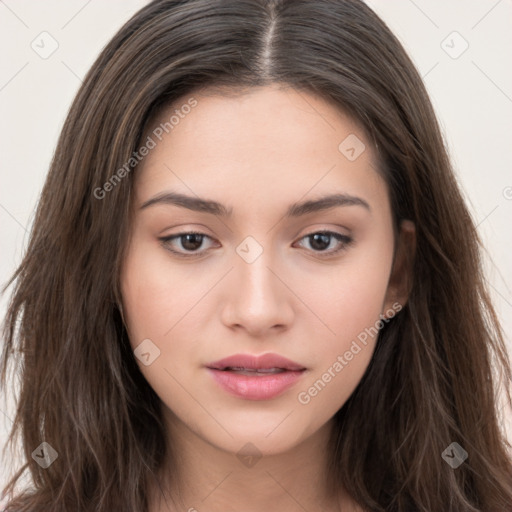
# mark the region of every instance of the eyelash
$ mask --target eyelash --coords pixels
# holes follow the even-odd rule
[[[300,240],[308,238],[318,234],[331,236],[340,242],[341,244],[338,249],[327,251],[312,251],[317,254],[322,258],[326,258],[337,254],[345,250],[353,243],[353,239],[346,235],[336,232],[325,230],[321,230],[319,231],[315,231],[303,236]],[[197,231],[187,231],[159,238],[165,249],[182,258],[190,258],[199,257],[207,251],[200,253],[196,252],[188,253],[183,253],[170,248],[170,243],[172,240],[180,238],[187,235],[198,235],[212,239],[207,235]]]

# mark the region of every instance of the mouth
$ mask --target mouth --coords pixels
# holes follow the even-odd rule
[[[224,371],[243,371],[265,373],[277,373],[281,371],[296,371],[305,370],[306,368],[295,362],[278,354],[271,353],[267,353],[259,356],[255,356],[250,354],[236,354],[207,365],[208,368]]]
[[[296,383],[307,369],[299,364],[276,354],[265,354],[261,356],[238,354],[207,365],[207,368],[217,384],[225,391],[234,396],[248,400],[267,400],[277,397]]]
[[[235,374],[251,376],[262,376],[272,374],[276,374],[285,372],[290,370],[282,368],[262,368],[258,369],[239,367],[226,367],[228,368],[218,369],[220,371],[227,371],[231,372]]]

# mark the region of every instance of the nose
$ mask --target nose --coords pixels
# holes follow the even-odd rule
[[[235,254],[234,264],[235,268],[230,273],[230,280],[226,283],[225,300],[222,311],[222,320],[225,325],[233,329],[243,329],[250,335],[254,337],[266,337],[280,330],[284,330],[290,326],[293,318],[293,311],[292,302],[294,296],[286,279],[285,273],[280,271],[281,266],[277,265],[275,259],[270,258],[270,251],[264,251],[256,260],[249,263]]]

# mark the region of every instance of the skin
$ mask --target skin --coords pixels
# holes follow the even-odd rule
[[[350,347],[359,334],[377,322],[397,302],[405,305],[408,273],[404,256],[412,247],[413,227],[405,222],[395,244],[390,205],[385,182],[377,171],[376,155],[361,127],[332,104],[317,96],[272,85],[229,96],[205,90],[193,95],[198,103],[141,162],[135,177],[134,223],[121,274],[123,313],[133,349],[148,337],[161,353],[148,367],[136,359],[143,374],[162,401],[169,437],[179,459],[178,470],[182,502],[173,490],[162,497],[155,486],[150,498],[150,511],[181,510],[217,512],[277,510],[288,511],[360,511],[346,493],[331,498],[324,487],[327,440],[335,412],[341,408],[359,383],[372,357],[376,338],[369,337],[366,345],[307,405],[299,402],[298,393],[309,389]],[[231,396],[215,383],[204,365],[236,353],[261,354],[274,351],[308,368],[297,384],[274,399],[258,401]],[[233,210],[232,219],[160,202],[141,209],[142,204],[160,193],[169,190],[218,201]],[[370,209],[357,205],[340,206],[289,219],[283,215],[290,204],[338,192],[366,200]],[[187,253],[186,238],[163,244],[158,238],[195,230],[208,235],[188,252],[200,255],[182,259],[167,248]],[[337,147],[349,134],[355,134],[367,148],[352,162]],[[248,235],[255,239],[264,252],[248,264],[235,250]],[[354,239],[348,246],[328,237],[325,250],[305,235],[329,230]],[[262,457],[250,468],[235,455],[250,441]],[[187,95],[151,123],[151,129],[187,101]],[[326,258],[321,255],[342,246],[343,250]],[[170,472],[162,471],[162,485],[170,481]]]

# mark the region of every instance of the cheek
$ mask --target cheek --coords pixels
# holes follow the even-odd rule
[[[320,326],[323,332],[323,336],[316,335],[315,344],[318,348],[314,356],[316,364],[310,377],[299,391],[298,402],[304,405],[310,404],[317,414],[324,415],[326,419],[344,404],[359,383],[370,362],[382,322],[380,316],[383,312],[389,274],[392,262],[392,245],[384,239],[378,251],[376,246],[347,257],[337,269],[336,274],[331,274],[324,279],[323,286],[315,286],[316,292],[308,298],[309,302],[318,306],[319,315],[329,328],[324,329]]]
[[[383,311],[392,259],[392,244],[388,243],[387,239],[383,239],[380,249],[377,243],[369,245],[364,250],[349,252],[339,265],[321,274],[317,273],[313,281],[303,280],[303,295],[308,293],[307,302],[315,306],[315,311],[328,327],[324,332],[324,340],[331,349],[342,349],[368,327],[372,326],[379,320],[379,316]]]
[[[144,243],[134,243],[130,249],[126,258],[121,277],[121,288],[126,322],[132,345],[137,345],[141,340],[146,338],[163,339],[166,335],[186,312],[189,307],[197,301],[198,294],[203,287],[196,274],[189,272],[182,272],[177,265],[169,265],[169,258],[163,248]]]
[[[193,343],[180,344],[175,342],[177,336],[188,317],[184,318],[189,308],[197,301],[198,291],[198,283],[187,282],[190,278],[181,274],[176,266],[169,265],[165,250],[147,243],[141,239],[130,247],[121,273],[121,290],[123,301],[123,313],[131,347],[135,351],[136,361],[141,372],[158,396],[162,398],[180,397],[181,389],[171,377],[178,373],[175,368],[185,368],[191,357],[190,351],[194,350]],[[150,354],[145,361],[143,356],[146,352]],[[187,397],[183,396],[181,400],[186,402]]]
[[[137,345],[143,338],[157,338],[165,327],[162,322],[161,305],[169,300],[171,296],[170,290],[166,289],[163,278],[159,278],[160,273],[158,264],[149,258],[143,256],[139,250],[132,250],[126,260],[124,270],[122,275],[121,284],[125,320],[132,346]]]

